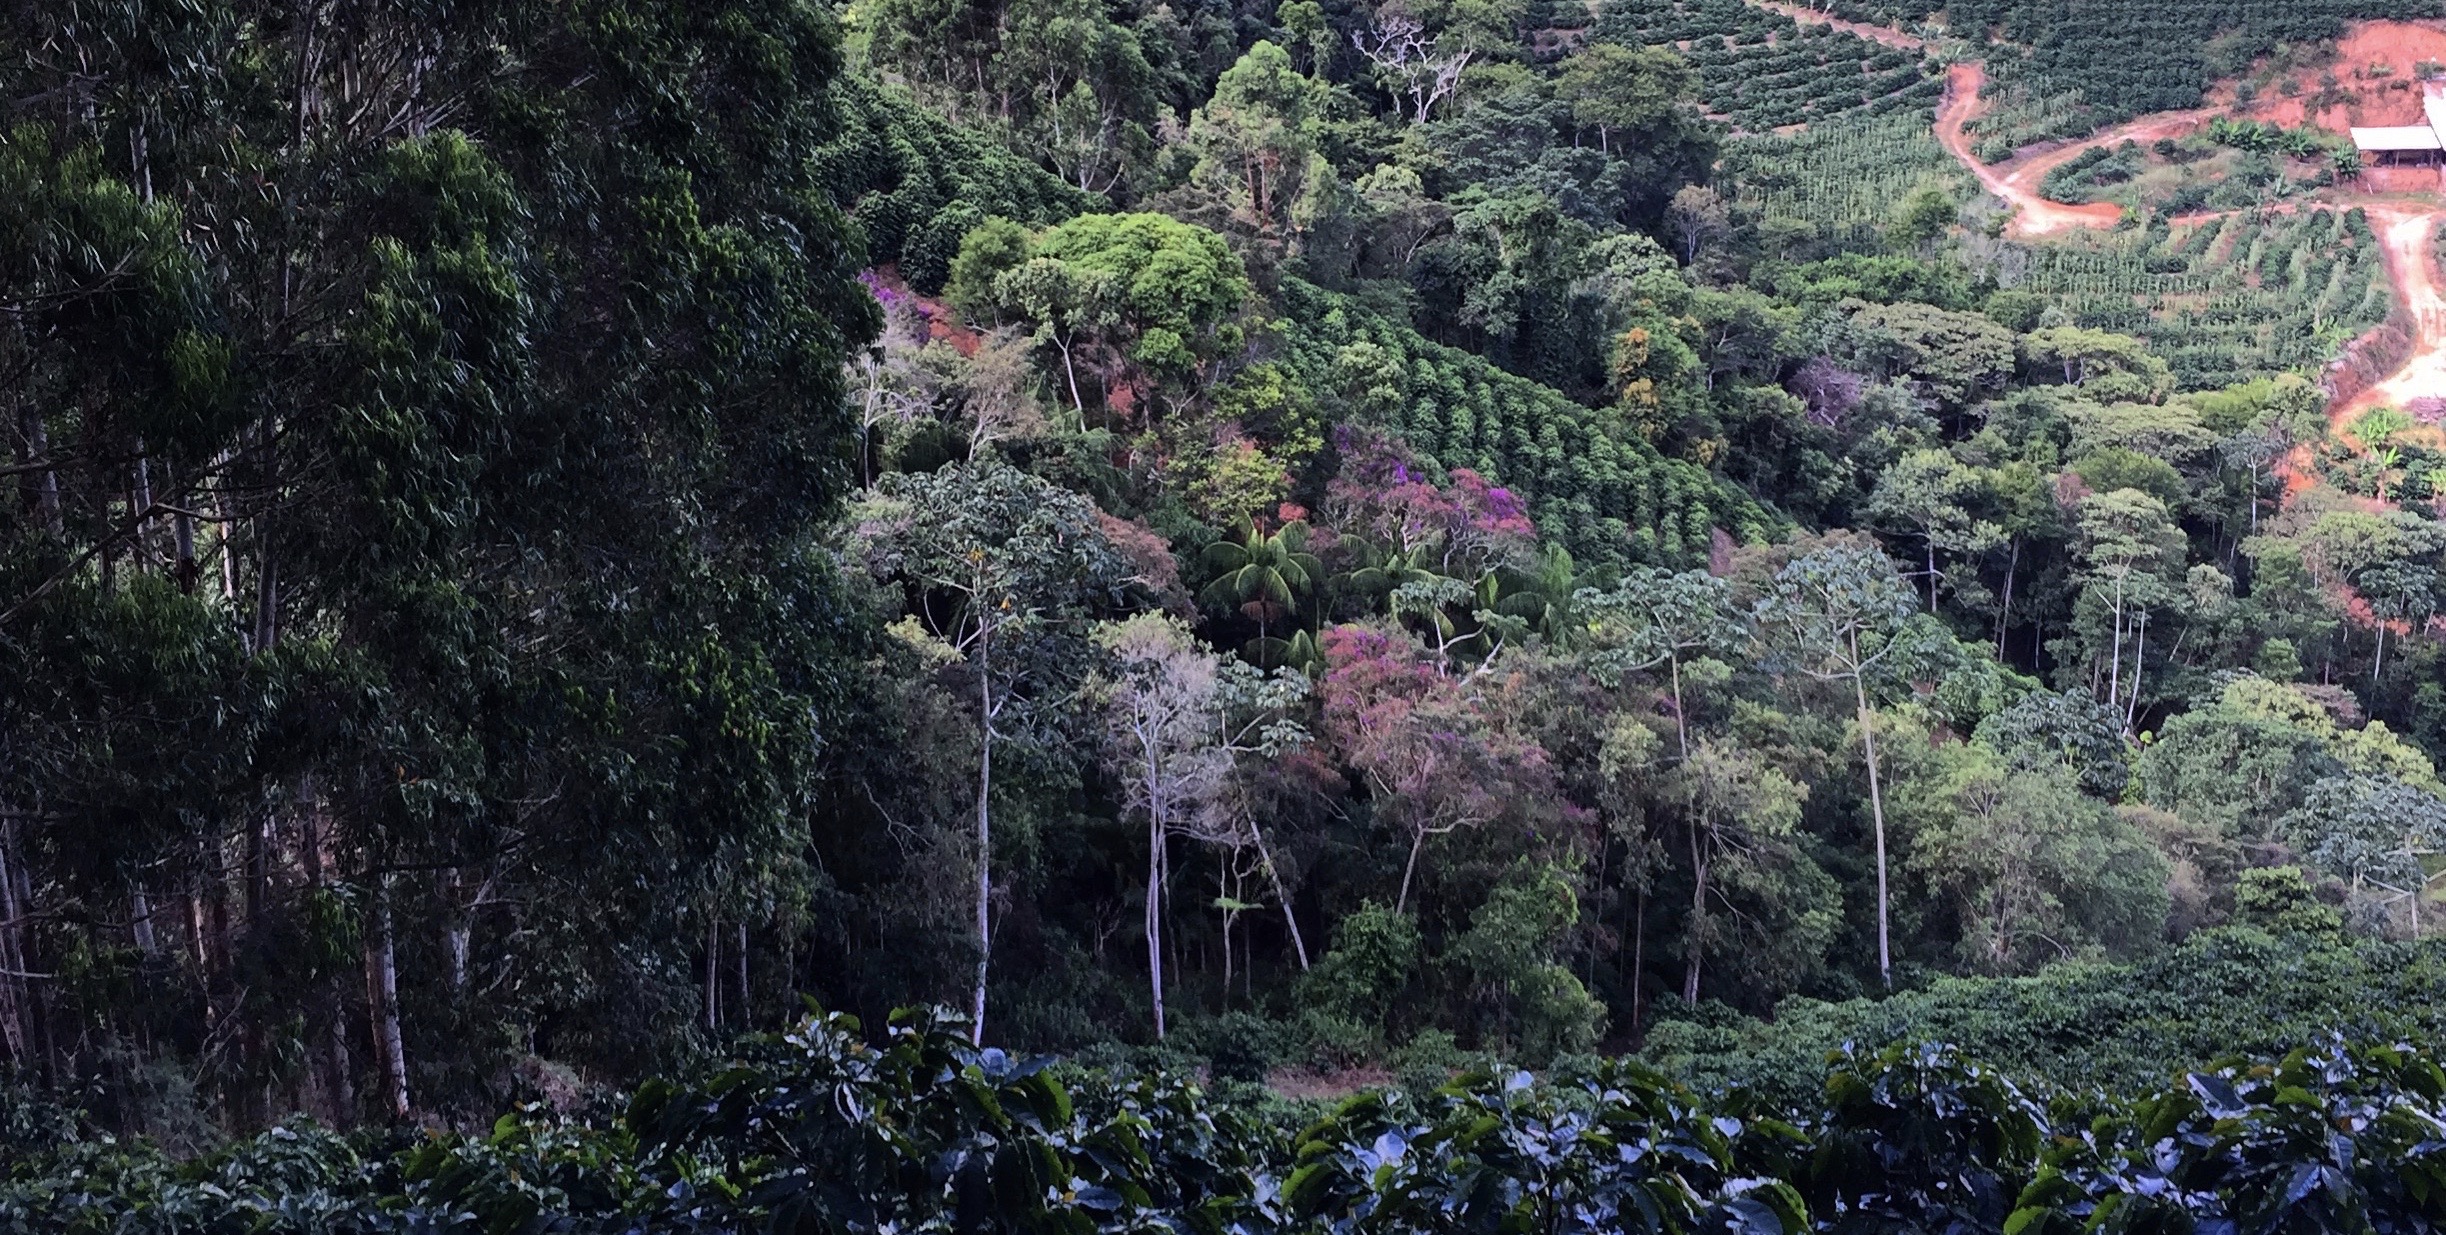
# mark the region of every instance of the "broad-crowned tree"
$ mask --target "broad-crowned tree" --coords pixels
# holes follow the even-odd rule
[[[2174,378],[2166,362],[2148,351],[2145,343],[2131,336],[2074,326],[2059,326],[2034,331],[2021,339],[2020,350],[2024,362],[2036,369],[2059,374],[2064,383],[2081,387],[2084,395],[2100,403],[2160,401],[2174,389]]]
[[[1948,450],[1931,448],[1909,452],[1880,475],[1863,511],[1871,517],[1921,541],[1928,612],[1936,613],[1940,584],[1946,579],[1937,559],[1940,551],[1949,555],[1971,555],[1985,552],[2004,539],[2000,527],[1976,517],[1974,508],[1982,487],[1980,471],[1963,464]]]
[[[973,697],[979,736],[974,809],[974,922],[976,955],[971,1000],[973,1037],[983,1040],[992,942],[993,775],[996,741],[1013,735],[1041,739],[1049,730],[1045,708],[1082,667],[1090,618],[1126,602],[1131,571],[1106,539],[1091,501],[1000,462],[984,461],[923,473],[890,474],[851,510],[855,550],[874,579],[902,586],[907,610],[960,655]]]
[[[1954,946],[1961,961],[1980,972],[2023,974],[2052,961],[2096,954],[2129,957],[2145,952],[2161,939],[2169,907],[2169,867],[2147,834],[2094,797],[2083,794],[2072,770],[2057,761],[2016,765],[1982,743],[1942,748],[1930,769],[1898,791],[1899,814],[1909,819],[1914,833],[1909,867],[1955,914],[1959,930]]]
[[[1582,589],[1574,598],[1575,607],[1585,615],[1584,658],[1590,670],[1604,679],[1618,679],[1622,674],[1666,666],[1672,695],[1676,736],[1681,759],[1690,757],[1691,742],[1682,682],[1682,665],[1692,657],[1730,654],[1748,643],[1752,634],[1746,616],[1733,604],[1729,581],[1702,571],[1669,572],[1649,566],[1633,569],[1612,590]]]
[[[1600,150],[1611,153],[1617,135],[1634,140],[1677,120],[1697,85],[1689,65],[1669,50],[1596,41],[1562,61],[1555,85],[1557,95],[1569,104],[1576,123],[1598,130]]]
[[[2109,618],[2104,682],[2098,682],[2098,658],[2093,644],[2089,670],[2094,688],[2104,686],[2104,703],[2123,712],[2127,730],[2134,722],[2145,669],[2148,623],[2153,613],[2170,605],[2180,594],[2177,575],[2183,560],[2183,537],[2162,502],[2136,489],[2122,489],[2082,497],[2076,513],[2083,602],[2088,608]],[[2123,690],[2127,662],[2130,675],[2130,692]]]
[[[1060,349],[1074,401],[1078,401],[1074,362],[1081,350],[1094,357],[1109,400],[1123,389],[1143,419],[1169,399],[1201,394],[1244,341],[1239,319],[1251,289],[1244,268],[1219,235],[1161,214],[1081,215],[1032,237],[1016,225],[995,219],[969,233],[952,265],[951,295],[967,310],[1035,330]]]
[[[1407,913],[1428,842],[1506,821],[1530,821],[1553,806],[1547,753],[1521,730],[1480,674],[1456,679],[1399,628],[1348,626],[1330,628],[1322,641],[1326,667],[1320,687],[1321,735],[1364,780],[1379,817],[1393,824],[1408,842],[1395,910]]]
[[[1777,573],[1767,594],[1754,606],[1753,619],[1774,644],[1784,664],[1809,677],[1848,685],[1854,698],[1856,721],[1869,780],[1876,876],[1878,964],[1881,983],[1891,986],[1890,905],[1886,818],[1870,691],[1877,674],[1894,670],[1912,654],[1904,636],[1917,602],[1889,559],[1880,551],[1836,545],[1815,550],[1789,562]]]
[[[1271,42],[1259,41],[1217,80],[1213,96],[1190,116],[1182,146],[1191,157],[1188,192],[1217,225],[1263,255],[1268,268],[1302,251],[1304,238],[1331,214],[1349,211],[1348,192],[1319,146],[1323,135],[1324,86],[1294,70],[1289,54]]]
[[[2344,771],[2387,776],[2434,794],[2446,794],[2429,757],[2376,719],[2355,728],[2344,725],[2302,687],[2246,676],[2231,681],[2210,703],[2169,719],[2153,742],[2142,748],[2134,766],[2133,792],[2149,803],[2213,826],[2234,839],[2257,842],[2272,837],[2282,816],[2300,804],[2310,785]]]
[[[1170,868],[1169,839],[1178,832],[1227,843],[1245,839],[1273,869],[1255,822],[1230,809],[1227,800],[1236,758],[1244,754],[1272,757],[1306,742],[1306,733],[1288,714],[1306,693],[1307,680],[1295,672],[1264,675],[1247,664],[1207,650],[1178,620],[1158,613],[1097,626],[1091,641],[1109,663],[1090,687],[1090,695],[1105,714],[1108,765],[1122,784],[1124,803],[1147,824],[1148,856],[1143,923],[1156,1037],[1166,1033],[1163,969],[1162,910]]]
[[[1681,799],[1692,898],[1685,921],[1683,999],[1695,1005],[1699,997],[1703,967],[1710,952],[1721,954],[1734,940],[1731,932],[1719,927],[1715,901],[1734,907],[1720,884],[1730,882],[1736,892],[1775,882],[1775,868],[1799,861],[1794,842],[1808,789],[1736,742],[1704,737],[1685,755],[1673,775]]]
[[[2300,805],[2278,823],[2282,836],[2303,861],[2345,884],[2348,908],[2355,916],[2382,922],[2394,906],[2403,905],[2408,933],[2416,939],[2422,932],[2420,905],[2433,879],[2427,861],[2446,850],[2446,798],[2385,774],[2354,773],[2323,778],[2310,786]]]

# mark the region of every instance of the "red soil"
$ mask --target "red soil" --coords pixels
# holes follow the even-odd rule
[[[869,272],[878,285],[907,297],[917,305],[925,320],[929,341],[946,341],[964,357],[973,357],[981,345],[982,337],[977,331],[961,322],[956,311],[939,299],[922,296],[911,289],[895,263],[882,263]]]
[[[2390,279],[2396,288],[2399,310],[2414,332],[2415,344],[2409,357],[2392,376],[2333,407],[2330,418],[2338,428],[2373,407],[2416,408],[2429,401],[2446,399],[2446,294],[2442,294],[2435,245],[2441,217],[2437,211],[2401,203],[2375,202],[2366,204],[2373,228],[2379,233]]]
[[[1977,61],[1954,64],[1949,73],[1946,95],[1937,113],[1936,133],[1942,145],[1976,176],[1988,192],[2006,201],[2015,211],[2011,232],[2024,237],[2075,230],[2113,228],[2121,219],[2121,208],[2107,203],[2077,206],[2048,201],[2036,189],[2046,172],[2095,142],[2073,143],[2051,151],[1992,166],[1982,163],[1973,153],[1967,125],[1985,110],[1980,95],[1986,81],[1985,66]]]
[[[2356,22],[2339,42],[2336,60],[2325,68],[2299,71],[2291,76],[2299,92],[2291,99],[2269,89],[2250,105],[2233,109],[2239,114],[2292,127],[2309,122],[2338,133],[2355,126],[2416,125],[2425,120],[2415,68],[2424,61],[2446,63],[2446,21],[2387,21]],[[2321,91],[2320,73],[2332,71],[2340,89],[2351,97],[2311,114],[2307,103]],[[2230,106],[2235,92],[2229,84],[2215,92],[2212,100]],[[2371,70],[2382,66],[2385,71],[2373,75]]]
[[[2231,85],[2213,91],[2209,108],[2150,116],[2079,141],[2023,152],[2002,165],[1986,166],[1973,155],[1967,125],[1982,112],[1983,64],[1955,64],[1935,127],[1940,141],[1987,189],[2014,208],[2013,234],[2024,237],[2116,226],[2122,211],[2111,204],[2076,206],[2046,200],[2037,190],[2047,173],[2090,147],[2187,135],[2217,116],[2239,114],[2293,126],[2309,120],[2337,131],[2356,125],[2416,124],[2425,120],[2413,66],[2422,61],[2446,62],[2446,22],[2380,21],[2356,23],[2342,41],[2333,69],[2351,99],[2307,117],[2303,99],[2274,96],[2237,108]],[[2446,410],[2446,279],[2440,272],[2436,244],[2445,217],[2433,203],[2442,183],[2438,172],[2370,174],[2354,191],[2330,194],[2337,206],[2365,208],[2378,235],[2400,311],[2387,329],[2412,335],[2406,358],[2381,380],[2358,379],[2329,409],[2337,430],[2372,407],[2391,406],[2412,410],[2426,422]],[[2313,484],[2308,450],[2299,450],[2283,467],[2289,496]],[[2423,424],[2414,433],[2446,442],[2435,424]],[[2303,84],[2303,98],[2320,89],[2314,75]],[[2398,193],[2418,195],[2410,201],[2378,196]],[[2373,65],[2388,65],[2392,72],[2371,74]]]
[[[1917,51],[1924,49],[1924,41],[1894,28],[1849,21],[1801,5],[1764,0],[1749,0],[1753,6],[1777,12],[1802,23],[1826,26],[1900,50]]]

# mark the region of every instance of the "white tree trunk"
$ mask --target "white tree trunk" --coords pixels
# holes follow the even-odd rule
[[[973,1045],[981,1045],[985,1023],[991,947],[990,903],[991,899],[990,853],[991,843],[990,803],[993,718],[990,659],[991,629],[979,632],[978,653],[980,712],[980,752],[975,832],[976,852],[975,924],[978,952],[973,985],[971,1039]]]
[[[1310,971],[1310,962],[1288,892],[1268,848],[1263,840],[1261,828],[1252,820],[1251,830],[1270,881],[1281,904],[1287,927],[1295,949],[1295,955],[1303,973]]]
[[[368,953],[369,993],[375,1027],[377,1055],[383,1071],[385,1097],[391,1118],[405,1121],[412,1113],[398,1000],[394,925],[387,878],[377,894],[373,937]]]
[[[1150,804],[1149,816],[1150,856],[1146,888],[1145,928],[1155,1033],[1159,1042],[1164,1039],[1166,1031],[1163,979],[1161,916],[1165,837],[1160,815]]]
[[[1860,672],[1856,634],[1851,644],[1857,715],[1861,729],[1871,794],[1876,873],[1878,944],[1878,961],[1882,986],[1891,989],[1890,921],[1886,832],[1882,807],[1881,776],[1873,729],[1873,714],[1869,706]]]

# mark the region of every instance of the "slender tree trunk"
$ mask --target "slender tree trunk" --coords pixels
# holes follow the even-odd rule
[[[56,470],[45,465],[38,473],[34,486],[34,510],[43,527],[55,538],[64,536],[64,521],[60,491]],[[47,422],[38,411],[29,407],[21,412],[21,423],[26,444],[26,463],[31,464],[49,464]]]
[[[2136,717],[2137,702],[2141,692],[2145,668],[2146,631],[2150,614],[2144,609],[2138,612],[2136,647],[2134,661],[2134,680],[2126,707],[2126,732],[2133,728]]]
[[[1997,658],[2001,661],[2006,657],[2005,643],[2009,629],[2010,614],[2016,580],[2020,545],[2017,535],[2011,541],[2007,572],[2000,602],[1996,633]]]
[[[733,952],[733,962],[737,985],[736,1018],[743,1028],[753,1029],[749,960],[749,928],[743,919],[735,928],[735,946]]]
[[[1298,963],[1303,973],[1310,970],[1310,962],[1288,891],[1263,839],[1261,829],[1252,819],[1251,830],[1270,881],[1280,903]]]
[[[1861,729],[1871,794],[1876,873],[1878,944],[1878,961],[1882,986],[1891,989],[1890,924],[1886,831],[1882,805],[1881,775],[1874,737],[1873,720],[1860,671],[1857,638],[1855,634],[1850,641],[1857,715]]]
[[[1929,613],[1936,613],[1938,601],[1938,574],[1934,554],[1933,537],[1923,537],[1927,578]]]
[[[56,1078],[60,1065],[52,1025],[52,1006],[48,988],[34,985],[47,980],[49,975],[35,971],[40,958],[32,928],[37,906],[30,866],[25,854],[22,820],[18,826],[0,834],[0,846],[7,848],[7,875],[13,885],[12,901],[17,913],[11,916],[18,928],[15,938],[14,962],[20,974],[23,1008],[30,1021],[27,1027],[28,1046]]]
[[[278,568],[271,552],[268,520],[260,515],[257,520],[257,609],[250,652],[260,654],[269,650],[277,636]]]
[[[267,807],[255,813],[247,834],[245,880],[243,904],[250,933],[260,925],[268,904],[273,821],[271,809]]]
[[[454,998],[463,998],[468,984],[472,943],[472,907],[462,905],[459,900],[460,888],[456,872],[452,873],[445,883],[450,918],[444,932],[449,966],[448,978]]]
[[[1678,651],[1669,655],[1678,747],[1681,759],[1686,764],[1689,758],[1689,743],[1681,679],[1679,675]]]
[[[981,1046],[985,1022],[991,947],[991,880],[990,867],[991,835],[990,806],[993,724],[991,661],[991,631],[981,631],[978,644],[978,670],[980,709],[980,753],[975,828],[976,857],[975,924],[978,952],[973,985],[971,1043]]]
[[[28,956],[22,942],[25,932],[26,907],[17,902],[14,873],[16,818],[0,812],[0,1047],[6,1050],[9,1063],[16,1068],[30,1068],[31,1062],[29,1020]]]
[[[138,573],[149,573],[153,566],[152,547],[147,533],[148,513],[153,507],[153,491],[149,458],[143,441],[140,437],[136,442],[137,457],[134,464],[131,497],[131,517],[134,521],[132,558]]]
[[[340,980],[335,976],[327,979],[314,999],[314,1013],[323,1023],[322,1044],[316,1052],[324,1076],[323,1087],[334,1126],[343,1128],[353,1125],[358,1117],[347,1043],[347,1007]],[[328,819],[311,774],[301,780],[299,797],[304,806],[300,847],[308,886],[318,892],[327,884],[324,849],[329,835]]]
[[[195,553],[194,517],[182,503],[181,510],[173,516],[173,575],[183,594],[194,595],[200,574]]]
[[[215,538],[219,559],[223,599],[232,614],[238,611],[237,555],[232,544],[232,537],[236,525],[233,518],[234,504],[226,489],[226,471],[223,470],[224,484],[216,493],[216,511],[220,520],[215,527]],[[226,465],[227,456],[221,462]]]
[[[356,1102],[346,1038],[345,1007],[335,989],[330,995],[324,1050],[325,1064],[330,1086],[329,1092],[335,1123],[343,1127],[353,1124],[357,1117]]]
[[[145,890],[140,885],[130,891],[131,938],[141,954],[149,958],[158,952],[158,939],[153,918],[153,906]]]
[[[1188,944],[1179,930],[1166,930],[1162,936],[1168,949],[1170,966],[1175,972],[1188,970]],[[1169,853],[1167,845],[1159,871],[1159,890],[1168,890],[1170,873],[1169,868]],[[1165,913],[1170,906],[1159,896],[1158,913]],[[1203,950],[1201,944],[1200,969],[1204,971],[1207,967],[1203,962]]]
[[[1396,913],[1406,913],[1407,898],[1410,893],[1414,872],[1424,843],[1427,838],[1427,832],[1422,829],[1414,833],[1414,839],[1406,861],[1397,899]]]
[[[1149,814],[1150,857],[1147,877],[1144,925],[1155,1031],[1158,1042],[1164,1039],[1166,1031],[1163,984],[1162,929],[1161,916],[1165,837],[1159,812],[1150,807]]]
[[[721,956],[721,936],[718,922],[708,922],[706,935],[702,993],[704,1023],[709,1032],[718,1032],[720,1021],[720,1003],[719,988]]]
[[[1699,835],[1700,824],[1694,817],[1688,824],[1689,845],[1694,877],[1693,899],[1686,952],[1683,998],[1687,1004],[1695,1005],[1698,1000],[1703,960],[1707,883],[1709,864],[1704,860]]]
[[[1081,429],[1085,428],[1083,398],[1080,391],[1076,376],[1071,345],[1067,338],[1057,336],[1057,344],[1062,356],[1067,384],[1074,403],[1074,410],[1078,416]]]
[[[236,1015],[239,1001],[229,989],[237,955],[233,942],[228,887],[229,861],[227,838],[216,835],[213,839],[210,870],[203,900],[204,921],[210,946],[211,965],[205,979],[211,994],[208,999],[208,1023],[217,1027],[222,1017]]]
[[[2112,656],[2109,686],[2109,706],[2120,696],[2121,639],[2124,629],[2123,606],[2123,579],[2118,576],[2112,610]]]
[[[217,1019],[215,971],[206,924],[203,900],[191,881],[189,889],[184,896],[184,925],[195,971],[204,997],[204,1021],[208,1027]]]
[[[1231,986],[1235,977],[1233,934],[1235,915],[1231,910],[1225,910],[1223,916],[1222,934],[1223,968],[1224,981],[1222,987],[1225,1007],[1229,1007]]]
[[[1643,1026],[1644,934],[1647,894],[1644,888],[1636,894],[1633,935],[1634,941],[1631,980],[1632,1030],[1635,1036]]]
[[[405,1121],[412,1113],[397,991],[395,936],[387,875],[376,895],[373,936],[368,953],[369,1000],[375,1025],[377,1057],[381,1063],[387,1109],[392,1120]]]
[[[273,522],[267,509],[259,509],[254,519],[257,563],[257,592],[252,653],[260,654],[271,649],[278,634],[279,572],[274,550]],[[259,465],[261,487],[268,505],[274,490],[275,468],[271,421],[268,412],[262,423]]]

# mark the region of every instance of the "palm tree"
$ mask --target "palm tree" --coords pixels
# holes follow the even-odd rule
[[[1371,598],[1371,609],[1381,609],[1390,594],[1405,584],[1430,582],[1441,575],[1427,564],[1433,556],[1428,548],[1422,547],[1403,552],[1380,548],[1354,537],[1344,542],[1355,546],[1359,566],[1334,578],[1336,592]]]
[[[1517,619],[1552,644],[1565,643],[1573,628],[1573,596],[1583,583],[1571,553],[1560,544],[1553,544],[1526,568],[1500,568],[1492,574],[1492,603],[1484,606],[1507,618]]]
[[[1259,636],[1248,645],[1249,660],[1266,667],[1291,662],[1301,651],[1294,641],[1274,637],[1274,627],[1299,614],[1301,598],[1312,594],[1324,575],[1322,564],[1309,549],[1309,527],[1295,520],[1269,535],[1252,526],[1239,541],[1220,541],[1206,547],[1204,563],[1218,575],[1202,594],[1209,603],[1233,606],[1258,623]]]

